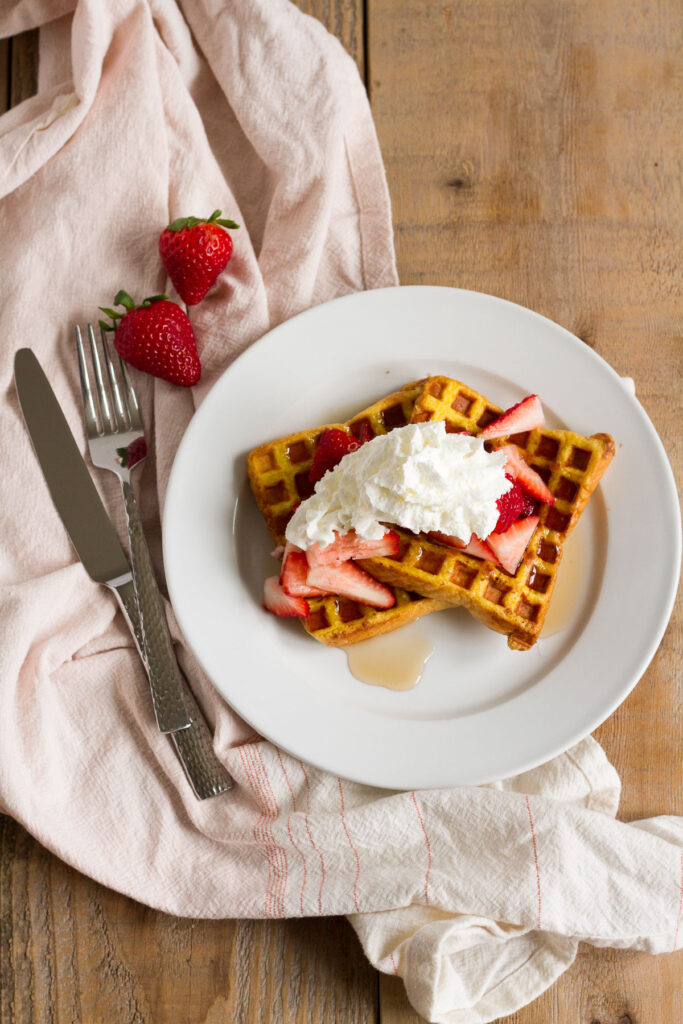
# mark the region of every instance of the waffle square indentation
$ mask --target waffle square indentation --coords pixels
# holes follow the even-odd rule
[[[456,585],[466,590],[470,590],[477,576],[477,570],[460,563],[456,563],[451,574],[451,582]]]
[[[263,474],[278,468],[278,464],[272,449],[254,456],[255,467],[259,474]]]
[[[288,491],[285,482],[281,480],[277,483],[264,488],[264,496],[267,503],[273,505],[279,504],[288,499]]]
[[[474,400],[463,392],[459,391],[456,395],[451,405],[454,410],[463,414],[468,415],[474,403]]]
[[[321,608],[314,609],[309,615],[306,620],[307,627],[312,632],[316,632],[329,627],[329,621],[324,607],[319,607]]]
[[[518,615],[530,622],[535,622],[537,619],[539,611],[539,605],[527,601],[523,598],[521,598],[516,609]]]
[[[357,620],[363,617],[363,612],[357,603],[349,599],[341,599],[336,602],[337,611],[341,620],[346,623]]]
[[[355,421],[350,424],[350,429],[355,438],[359,439],[362,432],[365,437],[370,439],[376,435],[369,419],[364,417],[362,419]]]
[[[553,543],[544,539],[541,539],[538,550],[539,557],[545,562],[553,564],[556,562],[558,554],[558,547]]]
[[[425,389],[427,393],[439,400],[442,396],[446,386],[444,382],[439,380],[435,380],[429,382]]]
[[[540,439],[536,447],[535,454],[541,457],[551,460],[555,459],[559,450],[559,441],[553,438],[543,435]]]
[[[421,548],[415,563],[415,568],[427,573],[434,575],[438,574],[442,566],[446,556],[434,551],[425,548]]]
[[[536,463],[532,463],[532,467],[535,471],[541,478],[547,486],[550,477],[552,472],[551,467]]]
[[[562,513],[558,509],[551,507],[547,511],[546,524],[550,530],[560,533],[564,533],[568,528],[571,518],[569,514]]]
[[[514,434],[509,436],[508,440],[524,450],[527,447],[530,434],[530,431]]]
[[[477,425],[481,430],[498,417],[499,414],[494,409],[487,407],[477,421]]]
[[[560,500],[572,503],[576,496],[579,488],[577,484],[567,477],[562,476],[555,489],[555,497]]]
[[[307,445],[305,441],[296,441],[287,447],[287,455],[291,464],[298,464],[305,461],[310,458],[310,453]]]
[[[452,421],[447,419],[445,422],[445,432],[448,433],[456,433],[454,434],[468,433],[467,429],[463,426],[455,423]]]
[[[590,461],[591,455],[591,451],[573,445],[568,461],[568,466],[582,471],[586,469]]]
[[[399,551],[394,555],[384,556],[396,562],[402,562],[410,546],[408,541],[401,537],[399,541]]]
[[[309,470],[305,470],[295,475],[294,481],[296,490],[299,497],[303,500],[311,496],[314,491],[314,483],[309,480]]]
[[[539,593],[544,594],[547,590],[551,580],[551,576],[543,572],[537,565],[532,565],[527,582],[528,587]]]
[[[293,509],[289,509],[287,512],[280,515],[275,518],[273,528],[278,537],[283,537],[290,519],[291,519],[293,513]]]
[[[397,427],[406,425],[407,421],[401,404],[397,404],[388,408],[381,413],[381,418],[387,432]]]
[[[497,580],[493,580],[487,584],[486,589],[483,597],[492,604],[501,605],[504,603],[504,599],[510,589]]]

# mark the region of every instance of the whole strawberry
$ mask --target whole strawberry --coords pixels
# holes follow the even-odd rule
[[[126,291],[118,291],[113,303],[124,307],[124,314],[101,306],[102,311],[112,318],[113,323],[108,324],[100,319],[100,326],[109,331],[115,330],[114,345],[121,358],[137,369],[175,384],[188,387],[197,383],[202,373],[192,326],[184,310],[165,295],[159,295],[145,299],[138,307]]]
[[[159,239],[159,250],[162,261],[177,292],[188,306],[197,304],[203,299],[231,258],[233,246],[232,238],[225,228],[237,229],[239,225],[230,220],[220,219],[221,211],[216,209],[208,220],[190,217],[176,219],[163,231]]]

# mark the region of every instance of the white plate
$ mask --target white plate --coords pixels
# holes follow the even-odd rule
[[[671,612],[680,565],[680,516],[671,469],[651,422],[615,372],[587,346],[553,322],[516,305],[484,294],[437,287],[407,287],[359,293],[311,310],[276,328],[239,358],[219,380],[194,417],[179,448],[170,479],[164,519],[164,559],[172,603],[187,640],[220,693],[260,733],[301,758],[350,779],[396,789],[482,783],[514,774],[548,760],[588,734],[618,706],[641,676],[657,648]],[[407,693],[367,686],[350,676],[344,651],[315,643],[296,622],[274,618],[260,608],[263,578],[277,568],[267,554],[272,545],[250,493],[245,468],[247,451],[265,441],[301,429],[344,419],[407,381],[437,373],[463,380],[504,408],[529,393],[540,394],[550,426],[567,426],[581,433],[609,432],[616,440],[616,455],[569,543],[580,541],[590,569],[576,589],[575,611],[564,630],[524,653],[509,651],[505,639],[481,626],[462,609],[439,612],[421,620],[436,645],[421,682]]]

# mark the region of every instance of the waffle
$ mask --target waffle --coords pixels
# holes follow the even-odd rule
[[[362,430],[375,436],[411,422],[415,401],[423,392],[423,382],[415,382],[387,396],[343,424],[331,424],[301,431],[262,445],[252,451],[247,458],[248,477],[257,503],[275,543],[284,544],[286,527],[296,504],[312,494],[313,488],[308,476],[319,437],[323,430],[333,427],[350,430],[357,438]],[[393,630],[427,613],[448,606],[443,600],[418,595],[409,587],[393,587],[397,603],[391,609],[379,610],[335,595],[309,599],[309,616],[302,621],[307,632],[316,639],[331,646],[343,646]]]
[[[541,429],[490,441],[491,449],[512,441],[523,451],[526,460],[546,482],[555,499],[555,506],[540,505],[538,524],[515,576],[492,563],[471,557],[420,535],[397,529],[401,539],[399,553],[393,557],[365,559],[359,563],[380,581],[456,605],[462,605],[489,628],[507,635],[509,648],[527,651],[537,640],[543,625],[561,560],[564,540],[571,533],[614,453],[614,441],[606,434],[596,434],[588,438],[565,430]],[[438,376],[425,379],[420,395],[415,398],[411,422],[445,420],[447,432],[479,432],[503,411],[479,393],[457,381]]]

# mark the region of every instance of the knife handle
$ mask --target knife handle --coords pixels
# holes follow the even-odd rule
[[[139,614],[139,629],[140,645],[149,676],[155,713],[160,731],[165,733],[187,728],[191,720],[183,699],[183,684],[172,643],[161,597],[156,581],[132,486],[127,480],[121,480],[128,527],[133,582]]]
[[[188,727],[169,734],[187,778],[198,799],[205,799],[227,791],[232,788],[233,780],[213,751],[212,735],[200,709],[182,673],[179,669],[184,704],[190,713],[190,723]],[[108,585],[115,595],[130,629],[146,669],[136,596],[131,573],[119,581]]]

